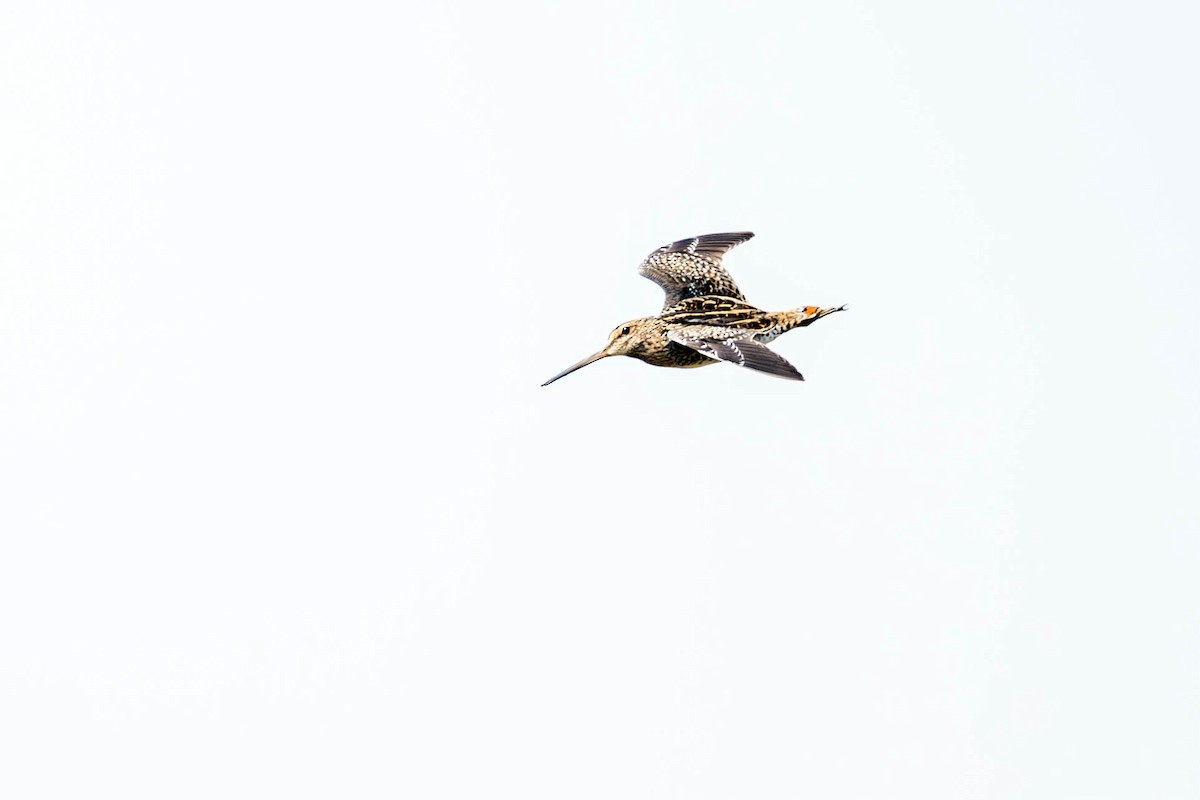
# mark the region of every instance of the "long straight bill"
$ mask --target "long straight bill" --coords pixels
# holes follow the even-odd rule
[[[608,354],[603,351],[601,351],[584,359],[561,372],[541,385],[546,386],[571,373],[607,356]]]

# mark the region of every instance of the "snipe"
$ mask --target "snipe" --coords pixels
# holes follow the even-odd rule
[[[698,367],[724,361],[792,380],[805,380],[789,362],[764,345],[793,328],[804,326],[847,307],[823,308],[812,306],[777,312],[766,312],[749,304],[721,262],[725,252],[755,236],[750,231],[711,234],[680,240],[657,249],[644,260],[638,272],[658,284],[665,292],[665,304],[659,316],[634,319],[612,330],[607,346],[548,380],[543,386],[602,358],[619,355],[630,356],[656,366],[684,368]]]

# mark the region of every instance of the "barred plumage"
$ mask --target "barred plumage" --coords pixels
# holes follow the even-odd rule
[[[551,378],[544,386],[580,368],[608,356],[627,355],[657,366],[684,368],[704,366],[721,360],[795,381],[805,379],[788,361],[764,345],[792,328],[806,326],[823,317],[845,309],[810,306],[779,312],[767,312],[748,304],[737,285],[721,263],[725,252],[753,237],[751,232],[710,234],[677,241],[654,250],[642,263],[638,272],[658,284],[664,290],[665,300],[661,315],[632,320],[614,329],[605,348]]]

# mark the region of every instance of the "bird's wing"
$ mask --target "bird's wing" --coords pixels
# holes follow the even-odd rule
[[[658,284],[666,294],[664,309],[674,306],[684,299],[708,295],[717,295],[744,300],[742,293],[722,264],[722,256],[729,250],[754,236],[752,232],[735,232],[710,234],[677,241],[659,248],[649,255],[639,267],[639,273]]]
[[[753,334],[741,330],[711,326],[686,326],[668,331],[667,335],[670,340],[693,349],[708,357],[725,361],[780,377],[793,380],[804,380],[803,376],[784,358],[752,338]]]

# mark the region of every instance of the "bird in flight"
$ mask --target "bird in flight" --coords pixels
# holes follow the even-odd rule
[[[745,302],[744,296],[721,262],[725,252],[755,236],[750,232],[709,234],[680,240],[656,249],[642,262],[638,273],[657,283],[666,292],[662,313],[629,321],[612,330],[605,348],[573,365],[544,383],[543,387],[583,367],[609,356],[630,356],[655,366],[689,368],[725,361],[790,380],[804,380],[803,376],[786,360],[765,345],[792,328],[808,326],[822,317],[846,309],[845,305],[835,308],[805,307],[779,312],[763,311]]]

